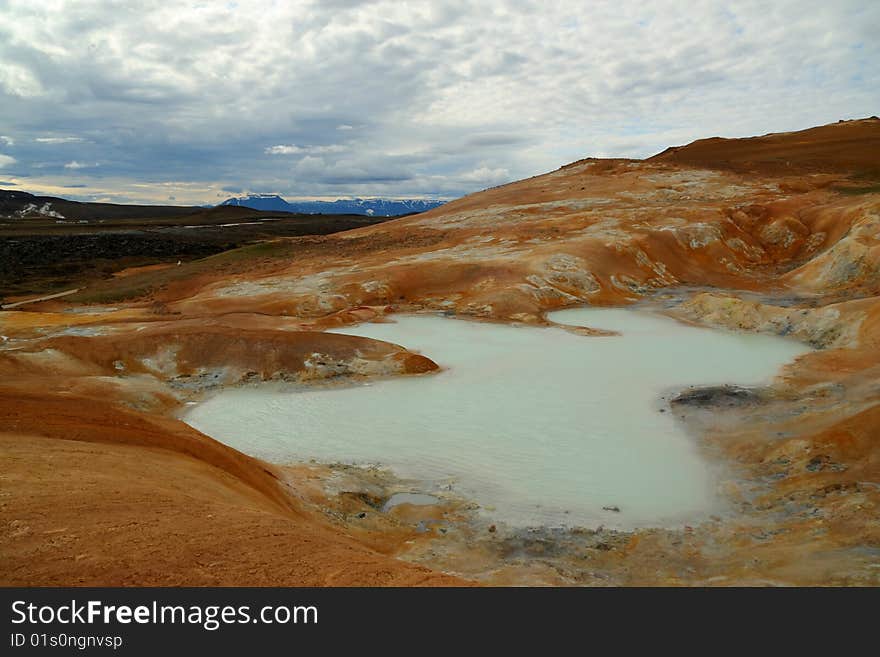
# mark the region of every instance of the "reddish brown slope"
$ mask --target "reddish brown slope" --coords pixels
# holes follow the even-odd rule
[[[315,517],[280,510],[238,478],[211,466],[196,456],[184,456],[174,451],[112,442],[103,444],[0,432],[0,456],[3,460],[3,489],[8,492],[0,506],[0,581],[4,585],[66,585],[117,586],[123,585],[324,586],[425,586],[461,584],[461,580],[398,561],[378,552]]]
[[[795,132],[779,133],[740,139],[711,138],[699,140],[685,146],[671,147],[648,160],[698,167],[770,174],[830,172],[852,174],[880,178],[878,155],[880,151],[880,119],[873,117],[866,119],[841,122]]]

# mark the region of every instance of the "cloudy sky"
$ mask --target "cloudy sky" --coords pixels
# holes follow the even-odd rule
[[[162,203],[212,203],[243,192],[279,193],[290,198],[369,196],[448,198],[546,171],[585,156],[644,156],[703,136],[741,136],[788,130],[880,113],[880,1],[733,1],[729,2],[621,0],[462,1],[240,0],[235,2],[0,0],[0,186],[75,198]]]

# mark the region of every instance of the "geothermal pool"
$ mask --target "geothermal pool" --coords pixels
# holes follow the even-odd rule
[[[402,377],[356,385],[283,388],[267,384],[223,391],[192,408],[184,419],[193,427],[248,454],[279,463],[316,459],[323,462],[374,463],[390,466],[397,475],[422,482],[413,492],[435,493],[451,483],[454,492],[474,500],[491,519],[515,526],[550,525],[619,527],[674,526],[697,521],[723,507],[716,490],[719,474],[700,453],[696,444],[661,398],[690,385],[769,383],[782,365],[810,349],[789,339],[692,327],[649,312],[614,309],[572,309],[549,314],[556,323],[620,331],[620,336],[587,337],[554,327],[517,327],[421,315],[398,316],[393,323],[368,323],[335,331],[389,341],[423,353],[445,368],[441,373],[416,377]]]

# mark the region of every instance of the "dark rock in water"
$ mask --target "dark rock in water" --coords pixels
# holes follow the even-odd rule
[[[680,404],[699,407],[733,407],[761,403],[763,400],[760,394],[754,390],[737,386],[726,385],[697,388],[680,393],[671,399],[671,404]]]
[[[603,510],[615,512],[620,512],[620,508],[617,506],[602,506]]]

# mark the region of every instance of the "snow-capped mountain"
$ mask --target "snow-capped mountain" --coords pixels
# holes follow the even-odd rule
[[[289,202],[275,194],[257,194],[231,198],[224,201],[219,205],[243,206],[259,210],[312,214],[357,214],[371,216],[396,216],[427,211],[443,204],[444,201],[415,199],[341,199],[334,201],[297,201]]]

